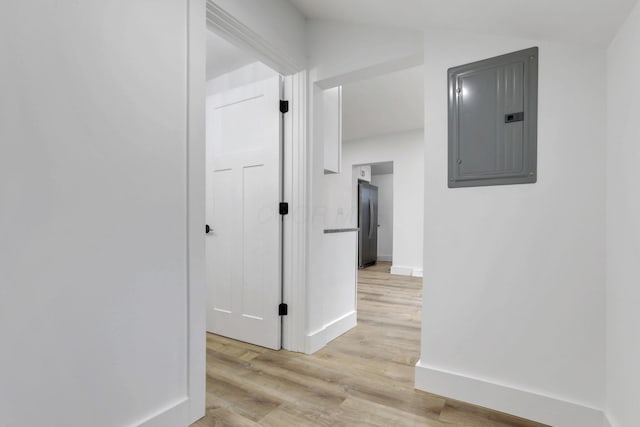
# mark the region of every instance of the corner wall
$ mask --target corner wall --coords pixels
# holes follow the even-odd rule
[[[428,31],[425,35],[425,202],[425,272],[421,358],[415,375],[418,388],[561,427],[601,426],[604,400],[605,234],[604,206],[605,198],[603,160],[605,153],[605,51],[569,45],[456,32]],[[447,68],[533,46],[540,46],[538,177],[537,184],[447,189]]]
[[[640,322],[640,170],[638,166],[640,159],[640,106],[638,102],[640,87],[634,83],[640,73],[640,5],[636,7],[608,49],[607,56],[607,115],[608,119],[607,146],[607,242],[606,246],[607,254],[607,394],[606,411],[612,427],[625,427],[638,425],[638,405],[640,401],[640,337],[638,329]]]

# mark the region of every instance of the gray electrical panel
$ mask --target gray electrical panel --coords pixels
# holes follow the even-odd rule
[[[449,164],[448,187],[464,187],[532,183],[537,181],[537,102],[538,80],[538,48],[534,47],[505,55],[448,69],[449,93]]]

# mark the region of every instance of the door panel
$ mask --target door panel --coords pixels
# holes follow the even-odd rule
[[[524,96],[523,89],[524,67],[520,62],[499,67],[483,69],[462,75],[457,84],[464,90],[459,98],[459,107],[460,123],[459,132],[460,138],[459,157],[462,161],[458,165],[460,176],[475,176],[503,174],[512,174],[523,169],[523,143],[524,121],[505,124],[505,113],[514,113],[524,111]]]
[[[263,164],[243,168],[243,232],[244,245],[243,258],[244,271],[243,294],[243,316],[249,316],[256,319],[263,319],[269,310],[274,311],[276,307],[264,307],[263,300],[263,295],[267,291],[268,283],[274,276],[270,266],[260,261],[270,249],[272,230],[264,225],[273,221],[275,213],[268,199],[264,197],[268,192],[268,181],[267,170]]]
[[[207,245],[207,261],[211,268],[208,274],[215,274],[217,278],[217,286],[210,288],[211,292],[210,301],[215,301],[215,309],[231,312],[232,308],[232,278],[233,270],[231,252],[219,250],[218,247],[231,247],[233,243],[233,217],[228,214],[233,203],[233,172],[231,168],[218,171],[214,171],[211,175],[211,182],[207,187],[208,199],[215,195],[216,202],[210,204],[211,210],[207,213],[210,217],[206,223],[214,226],[213,234],[219,243],[215,246]]]
[[[279,349],[281,329],[278,307],[281,297],[281,220],[277,209],[281,198],[281,114],[279,110],[280,92],[280,76],[207,97],[207,222],[212,230],[207,236],[207,277],[209,292],[207,304],[207,331],[269,348]]]

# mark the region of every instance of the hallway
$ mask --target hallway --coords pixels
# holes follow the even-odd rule
[[[358,273],[358,326],[330,343],[327,347],[312,356],[284,351],[274,351],[209,334],[207,338],[207,415],[191,427],[234,426],[411,426],[532,427],[541,425],[414,390],[414,366],[419,356],[420,336],[422,279],[388,274],[390,263],[379,263]]]

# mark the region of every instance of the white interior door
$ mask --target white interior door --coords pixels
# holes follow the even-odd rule
[[[207,309],[207,328],[210,332],[273,349],[280,349],[281,324],[278,309],[281,297],[281,219],[278,209],[281,195],[281,115],[279,106],[281,86],[279,76],[207,97],[207,223],[212,229],[206,236],[208,296]]]

